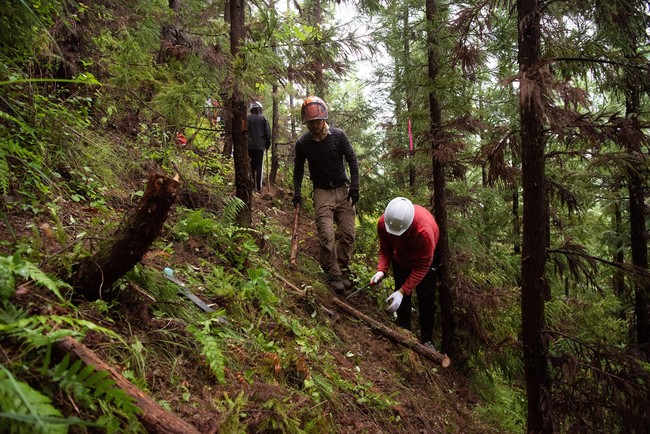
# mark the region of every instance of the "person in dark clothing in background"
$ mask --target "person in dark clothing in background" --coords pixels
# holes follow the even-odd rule
[[[264,152],[269,149],[271,142],[271,133],[269,124],[267,120],[262,114],[262,104],[256,101],[251,104],[250,110],[251,114],[247,118],[248,144],[248,152],[251,164],[251,170],[255,185],[256,192],[260,192],[262,188]]]
[[[319,262],[325,274],[330,287],[339,294],[352,288],[352,283],[349,278],[349,262],[352,256],[355,238],[355,222],[356,216],[355,205],[359,198],[359,168],[356,155],[345,133],[340,129],[327,125],[328,113],[327,107],[321,97],[311,96],[303,101],[301,112],[303,124],[307,124],[308,131],[296,141],[293,179],[294,187],[293,204],[298,207],[302,202],[301,188],[304,175],[304,165],[307,160],[311,180],[313,184],[313,201],[320,246]],[[347,162],[350,172],[350,179],[348,179],[343,160]]]

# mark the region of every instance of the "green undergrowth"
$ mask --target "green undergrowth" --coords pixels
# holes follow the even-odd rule
[[[313,292],[327,290],[319,281],[315,261],[306,260],[302,271],[306,281],[314,282],[299,300],[293,290],[287,292],[278,276],[291,271],[274,268],[270,261],[290,247],[290,234],[269,220],[264,231],[235,227],[232,222],[239,203],[233,198],[217,216],[206,211],[177,208],[163,238],[152,249],[164,253],[165,263],[139,264],[114,286],[114,300],[72,303],[70,287],[55,276],[42,271],[20,253],[0,258],[2,269],[0,332],[11,342],[12,354],[0,377],[3,387],[1,417],[19,432],[65,432],[70,425],[82,430],[100,427],[108,432],[144,432],[132,400],[103,372],[57,353],[57,342],[67,335],[83,342],[90,333],[95,348],[110,365],[119,366],[124,377],[146,392],[153,393],[149,380],[163,372],[167,373],[166,396],[174,396],[190,405],[199,405],[198,396],[208,388],[214,393],[213,409],[224,412],[222,427],[244,433],[252,412],[263,412],[255,416],[255,429],[286,432],[333,432],[335,424],[330,412],[322,412],[323,407],[342,410],[355,406],[392,420],[397,401],[380,393],[370,380],[358,374],[353,378],[343,377],[325,347],[339,343],[319,309]],[[216,300],[211,313],[204,312],[180,295],[177,284],[164,278],[161,267],[173,265],[175,276],[205,300]],[[195,256],[196,263],[173,263],[176,256],[175,247],[191,242],[201,244],[209,257]],[[284,390],[259,403],[243,391],[264,385]],[[48,307],[37,306],[32,298],[25,307],[19,307],[18,284],[26,284]],[[202,371],[202,384],[189,384],[186,380],[190,366]],[[59,312],[58,316],[32,314],[44,310]],[[135,322],[132,310],[148,312]],[[159,404],[171,410],[172,403],[161,397]],[[232,385],[237,383],[239,392],[233,392]]]

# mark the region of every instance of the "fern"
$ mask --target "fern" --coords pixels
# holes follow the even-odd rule
[[[18,252],[11,256],[0,256],[0,300],[6,300],[12,295],[15,290],[15,279],[14,274],[33,281],[38,285],[43,286],[52,291],[65,305],[70,303],[64,298],[59,289],[63,289],[72,288],[68,284],[58,279],[49,276],[32,263],[21,258]]]
[[[67,427],[71,425],[96,426],[96,424],[85,422],[77,418],[63,418],[59,410],[51,404],[51,399],[37,391],[27,384],[16,379],[4,366],[0,365],[0,424],[3,428],[2,432],[33,434],[31,433],[55,434],[68,432]]]
[[[202,346],[201,353],[206,359],[208,365],[220,384],[226,384],[225,371],[226,360],[218,342],[210,332],[212,322],[218,321],[218,317],[213,317],[215,318],[200,322],[196,325],[202,325],[202,329],[194,325],[189,325],[188,330]]]
[[[237,221],[237,217],[241,211],[245,210],[246,205],[239,197],[233,196],[227,202],[224,208],[222,216],[220,223],[225,226],[231,226],[235,225]]]
[[[94,409],[94,401],[98,400],[102,400],[123,412],[129,417],[134,417],[140,410],[135,404],[134,399],[120,388],[116,387],[116,383],[113,379],[109,377],[109,373],[105,371],[98,371],[92,366],[83,364],[81,360],[77,360],[70,365],[70,356],[66,355],[61,362],[54,367],[51,371],[51,376],[54,381],[58,382],[61,388],[71,393],[88,407]]]
[[[191,213],[179,225],[180,230],[187,233],[188,235],[201,236],[205,236],[213,233],[218,230],[217,223],[213,219],[204,217],[202,208]]]
[[[84,334],[88,330],[92,330],[100,332],[117,340],[122,340],[114,331],[99,326],[89,321],[63,316],[32,316],[30,317],[21,317],[6,323],[1,323],[8,318],[4,317],[0,317],[0,334],[15,337],[25,340],[31,348],[38,348],[51,345],[61,339],[67,336],[79,336]],[[63,328],[65,325],[72,328]]]
[[[269,272],[263,269],[249,269],[247,270],[250,280],[243,286],[243,296],[247,299],[255,299],[258,301],[263,313],[265,313],[273,317],[276,312],[274,305],[277,304],[278,299],[269,286],[266,278],[269,274]]]

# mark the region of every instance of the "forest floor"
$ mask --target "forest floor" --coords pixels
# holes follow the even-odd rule
[[[316,318],[335,333],[339,340],[326,343],[319,351],[336,361],[340,376],[352,382],[360,375],[371,385],[365,394],[388,397],[396,403],[385,410],[385,414],[378,417],[377,412],[365,409],[362,401],[352,397],[338,401],[340,405],[325,401],[328,408],[322,408],[323,414],[329,414],[335,425],[337,433],[498,433],[498,429],[483,422],[474,410],[481,403],[462,371],[454,363],[446,369],[381,335],[364,322],[338,309],[331,299],[337,297],[361,312],[397,330],[386,313],[378,308],[375,296],[364,289],[350,297],[336,295],[323,285],[315,285],[311,302],[291,297],[282,308],[298,320],[309,321]],[[295,406],[310,405],[308,401],[284,387],[263,382],[235,381],[241,377],[232,372],[225,385],[217,385],[207,367],[188,361],[181,361],[174,367],[175,377],[182,377],[182,387],[189,392],[189,398],[178,395],[178,384],[173,384],[167,361],[148,358],[146,362],[146,390],[159,402],[166,402],[172,412],[194,425],[202,433],[225,432],[223,408],[216,405],[219,397],[228,396],[233,399],[243,390],[248,397],[247,418],[255,418],[255,411],[264,412],[262,408],[254,409],[254,403],[264,403],[272,397],[290,402]],[[121,298],[114,311],[102,314],[83,304],[77,306],[84,317],[123,336],[138,336],[145,346],[178,333],[179,337],[187,334],[183,324],[151,317],[149,310],[152,302],[137,296]],[[299,227],[300,251],[298,267],[287,264],[288,252],[277,255],[271,260],[276,272],[297,288],[314,285],[300,270],[300,260],[306,256],[315,257],[318,250],[315,224],[308,216],[301,216]],[[294,217],[289,196],[281,190],[269,189],[265,186],[261,194],[254,193],[254,227],[259,227],[273,208],[273,216],[290,234]],[[6,220],[18,239],[33,237],[35,228],[42,234],[42,249],[46,255],[53,256],[63,248],[47,232],[51,223],[45,214],[9,212]],[[46,291],[38,292],[36,288],[20,287],[15,300],[35,314],[61,314],[63,309]],[[199,242],[190,241],[174,244],[173,266],[179,267],[184,264],[199,264],[206,254]],[[60,210],[61,221],[91,222],[94,211],[71,202]],[[108,361],[112,357],[111,344],[105,337],[92,333],[83,341]],[[169,259],[152,253],[142,260],[145,265],[160,267]],[[13,238],[5,222],[0,222],[0,239],[7,240]],[[13,352],[0,339],[0,348],[7,358]],[[11,254],[6,245],[0,245],[0,254]],[[248,359],[248,363],[263,365],[270,362]],[[255,432],[255,422],[248,424],[250,432]],[[286,208],[278,209],[277,203],[286,204]],[[67,234],[74,241],[76,234]],[[277,339],[292,339],[285,335]],[[125,367],[115,366],[118,371]]]

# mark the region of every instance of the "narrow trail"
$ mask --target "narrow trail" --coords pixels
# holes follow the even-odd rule
[[[369,388],[368,393],[394,400],[395,404],[387,411],[394,424],[372,419],[372,412],[363,410],[362,404],[350,402],[346,409],[336,414],[341,433],[445,433],[451,425],[459,433],[489,433],[497,431],[476,421],[471,409],[478,403],[478,399],[468,386],[465,377],[452,365],[445,369],[437,363],[398,343],[379,332],[378,327],[351,314],[339,306],[344,303],[387,328],[396,332],[415,342],[417,338],[413,333],[397,327],[391,317],[379,309],[377,300],[380,289],[365,288],[356,292],[357,287],[342,296],[332,293],[323,282],[319,282],[318,288],[314,290],[315,302],[310,305],[319,321],[332,330],[340,340],[323,349],[323,357],[332,357],[339,367],[342,376],[352,382],[366,381]],[[255,224],[275,206],[274,214],[290,236],[293,225],[293,211],[290,204],[291,194],[285,191],[264,186],[261,194],[254,194]],[[299,227],[300,250],[298,258],[298,271],[301,261],[315,258],[318,252],[315,222],[305,213],[301,213]],[[306,282],[299,282],[307,276],[297,272],[291,284],[300,289]],[[290,252],[282,253],[282,259],[290,257]]]

